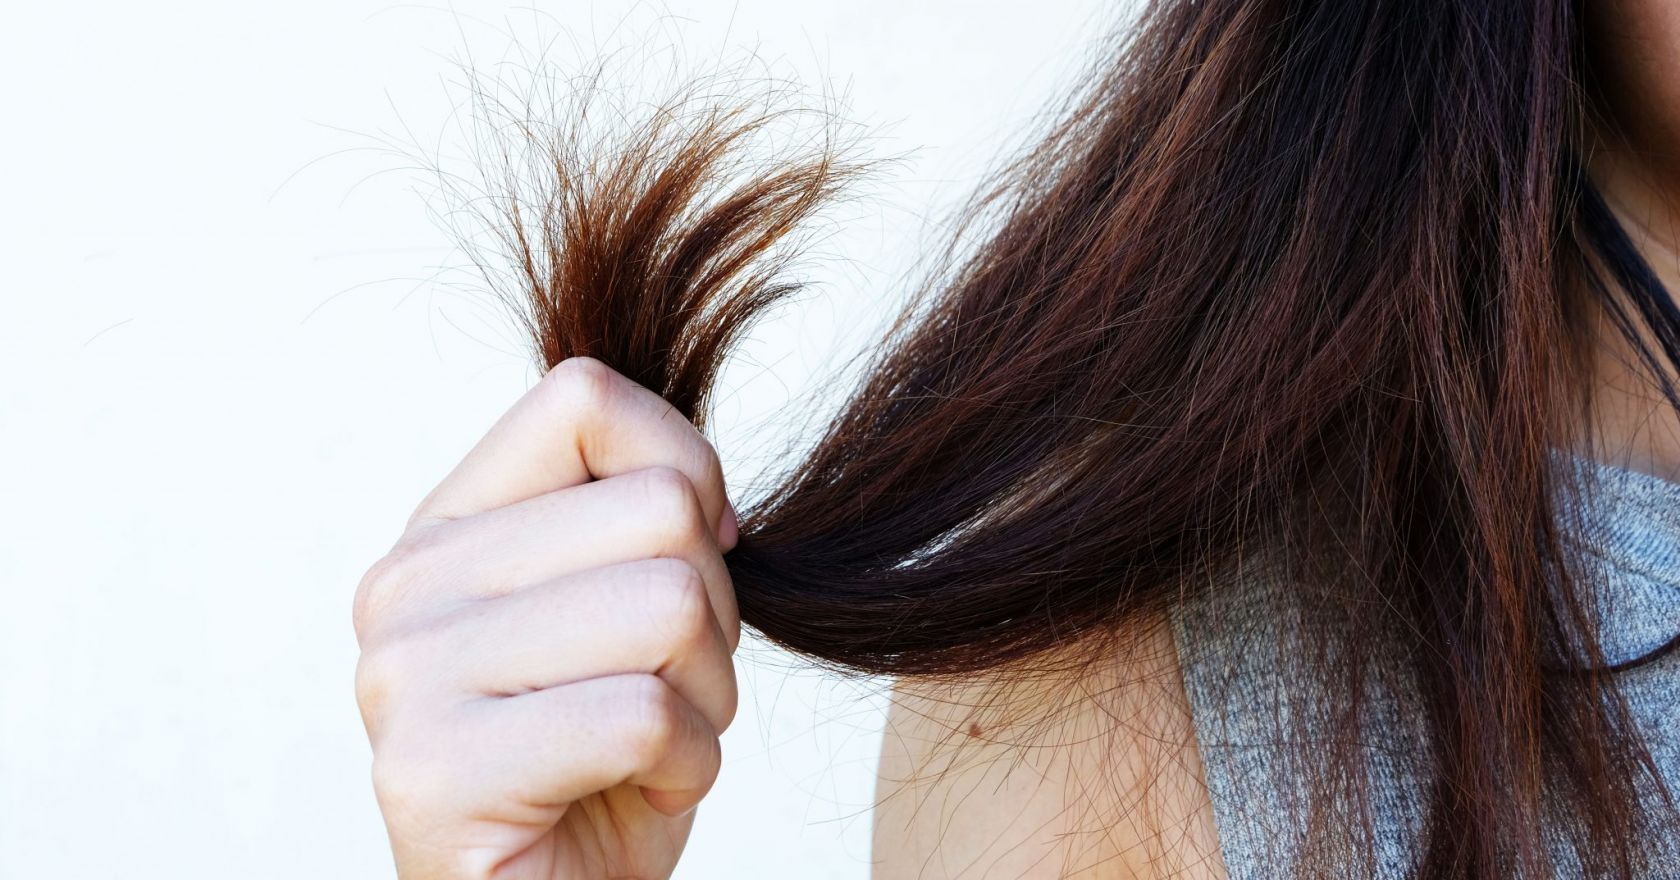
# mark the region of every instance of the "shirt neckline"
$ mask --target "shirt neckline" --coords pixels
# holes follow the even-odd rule
[[[1593,596],[1600,622],[1599,642],[1607,664],[1617,666],[1636,663],[1674,641],[1680,633],[1680,483],[1620,465],[1566,452],[1578,475],[1581,492],[1578,503],[1561,505],[1568,538],[1593,576]]]

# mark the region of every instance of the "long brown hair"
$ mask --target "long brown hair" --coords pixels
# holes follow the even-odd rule
[[[1663,366],[1677,362],[1680,316],[1597,197],[1577,158],[1590,108],[1577,6],[1569,0],[1369,0],[1156,0],[1117,43],[1047,134],[974,199],[964,228],[985,233],[941,268],[879,349],[862,383],[808,454],[743,515],[741,544],[727,556],[745,622],[776,643],[841,668],[906,676],[970,674],[1080,646],[1093,658],[1121,625],[1205,590],[1227,589],[1243,547],[1277,547],[1335,651],[1322,651],[1321,677],[1353,698],[1379,644],[1398,645],[1426,709],[1431,772],[1421,877],[1542,877],[1560,868],[1540,828],[1560,797],[1573,859],[1591,876],[1627,876],[1641,869],[1652,816],[1637,795],[1661,781],[1634,733],[1597,639],[1591,575],[1570,552],[1554,508],[1570,492],[1554,451],[1585,447],[1592,316],[1607,309],[1674,400]],[[784,242],[865,164],[838,141],[816,138],[766,167],[749,150],[774,114],[709,100],[700,89],[623,128],[614,144],[571,138],[568,119],[515,127],[535,161],[491,200],[542,362],[589,354],[658,391],[697,422],[730,343],[789,290]],[[1367,738],[1358,711],[1339,713],[1337,743]],[[1354,872],[1326,855],[1320,874]]]

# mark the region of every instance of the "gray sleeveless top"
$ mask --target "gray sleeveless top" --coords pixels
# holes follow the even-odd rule
[[[1278,578],[1239,576],[1232,589],[1188,600],[1174,611],[1172,625],[1226,867],[1232,880],[1289,877],[1307,834],[1302,804],[1307,802],[1297,749],[1279,748],[1280,729],[1297,721],[1310,733],[1324,721],[1300,671],[1299,617]],[[1621,663],[1646,656],[1680,634],[1680,483],[1573,456],[1558,457],[1581,470],[1591,491],[1570,533],[1604,574],[1604,590],[1595,597],[1602,612],[1601,640],[1608,662]],[[1421,853],[1428,764],[1423,731],[1424,709],[1403,678],[1378,675],[1366,684],[1364,738],[1358,748],[1369,786],[1370,838],[1358,841],[1348,852],[1367,852],[1375,861],[1347,876],[1407,877]],[[1680,795],[1680,649],[1614,674],[1650,752],[1670,790]],[[1657,861],[1646,874],[1652,878],[1680,878],[1680,829],[1656,829]],[[1552,834],[1552,848],[1563,876],[1580,873],[1560,834]]]

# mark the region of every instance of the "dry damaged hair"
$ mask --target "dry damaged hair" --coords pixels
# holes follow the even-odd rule
[[[1431,764],[1420,877],[1543,877],[1562,866],[1540,829],[1560,802],[1570,857],[1587,876],[1629,876],[1645,868],[1653,817],[1638,792],[1663,786],[1634,730],[1597,637],[1591,572],[1571,554],[1554,507],[1570,491],[1554,450],[1586,445],[1592,316],[1608,313],[1674,402],[1665,369],[1680,360],[1680,316],[1583,173],[1579,150],[1593,104],[1576,6],[1568,0],[1157,0],[1121,35],[1042,139],[998,174],[965,214],[985,235],[949,260],[882,343],[859,386],[807,454],[743,516],[742,542],[727,558],[745,622],[776,643],[839,668],[905,676],[969,675],[1080,646],[1094,658],[1125,625],[1205,590],[1223,590],[1242,547],[1277,547],[1335,650],[1315,651],[1317,675],[1353,706],[1377,644],[1397,644],[1421,695]],[[695,88],[603,141],[576,136],[581,117],[516,126],[514,152],[537,156],[492,201],[542,363],[591,355],[664,396],[698,424],[726,353],[755,318],[793,289],[784,244],[865,165],[834,139],[810,138],[765,165],[751,149],[778,115]],[[1372,737],[1357,711],[1338,711],[1322,789],[1361,789],[1352,745]],[[1313,873],[1356,875],[1359,861],[1326,846]]]

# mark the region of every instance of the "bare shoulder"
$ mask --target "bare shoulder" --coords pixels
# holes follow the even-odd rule
[[[1152,618],[1083,658],[1052,658],[972,679],[904,681],[896,687],[883,744],[874,823],[874,876],[879,880],[938,880],[942,878],[1106,878],[1163,877],[1222,880],[1224,871],[1171,632],[1164,618]]]

